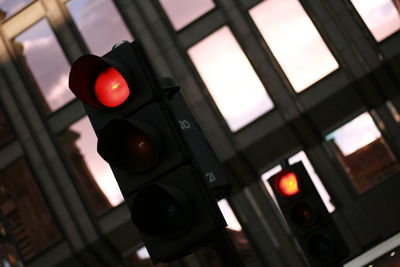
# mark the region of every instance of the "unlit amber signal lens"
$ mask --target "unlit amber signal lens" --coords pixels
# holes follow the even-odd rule
[[[123,77],[116,69],[112,67],[108,67],[99,74],[95,82],[94,88],[94,92],[97,99],[101,104],[107,107],[112,108],[117,107],[121,105],[126,101],[130,94],[130,90],[127,83]]]

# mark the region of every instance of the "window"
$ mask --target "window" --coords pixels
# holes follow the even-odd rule
[[[61,238],[60,233],[54,222],[49,210],[25,160],[20,159],[4,170],[0,174],[0,207],[7,220],[11,227],[15,239],[18,245],[24,260],[28,260],[42,251]]]
[[[16,13],[32,1],[33,0],[0,0],[0,21],[6,18],[8,18],[15,14]]]
[[[5,115],[0,109],[0,147],[8,142],[13,139],[14,135],[10,128],[9,124],[6,119]]]
[[[331,203],[331,199],[329,195],[315,171],[308,158],[304,152],[301,151],[289,158],[289,164],[293,164],[297,162],[301,161],[306,169],[312,181],[323,201],[327,209],[331,214],[335,210],[335,206]],[[274,200],[277,205],[277,203],[273,191],[267,180],[277,173],[282,169],[279,164],[268,171],[262,174],[262,179],[270,194]]]
[[[97,138],[87,117],[85,117],[72,125],[59,136],[59,139],[63,147],[66,154],[69,158],[74,168],[75,173],[86,195],[96,214],[99,215],[114,206],[120,204],[123,200],[120,190],[108,163],[99,156],[96,149]]]
[[[248,11],[266,42],[285,73],[288,79],[296,92],[300,92],[338,68],[338,64],[326,45],[310,19],[305,12],[298,0],[265,0]]]
[[[46,19],[43,19],[17,37],[14,42],[14,45],[17,51],[21,54],[23,62],[25,63],[32,73],[40,90],[39,95],[45,98],[44,105],[52,111],[56,110],[74,98],[74,96],[68,88],[68,79],[70,66]]]
[[[332,132],[325,137],[330,147],[347,173],[353,185],[358,193],[363,193],[377,185],[392,175],[400,171],[399,164],[385,141],[382,137],[374,122],[368,113],[363,113],[341,127]]]
[[[242,228],[235,215],[226,199],[222,199],[218,201],[218,205],[227,223],[227,228],[237,231],[241,231],[243,229]]]
[[[210,10],[215,7],[213,0],[194,0],[190,1],[184,0],[158,0],[164,9],[173,26],[175,30],[179,30],[187,25]]]
[[[228,27],[225,26],[207,37],[189,49],[188,53],[215,102],[231,130],[236,131],[243,127],[273,108],[273,104],[261,82]]]
[[[372,1],[368,0],[350,0],[359,14],[373,35],[377,42],[381,41],[400,29],[400,16],[392,0],[376,0]]]
[[[74,21],[83,37],[91,52],[97,55],[102,55],[111,50],[114,44],[122,40],[132,41],[133,39],[114,4],[111,0],[71,0],[66,5]]]

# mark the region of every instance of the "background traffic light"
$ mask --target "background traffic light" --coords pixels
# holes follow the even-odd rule
[[[138,229],[151,257],[154,262],[166,262],[174,260],[191,252],[198,247],[211,243],[215,237],[221,233],[226,224],[208,188],[202,173],[176,117],[178,102],[171,100],[173,95],[163,91],[139,43],[135,42],[121,44],[102,57],[91,55],[82,56],[72,66],[69,79],[69,85],[72,91],[82,102],[98,138],[97,152],[110,164],[132,216],[132,221]]]
[[[347,246],[324,204],[312,181],[302,163],[300,162],[291,165],[283,166],[283,170],[273,176],[269,181],[274,193],[281,211],[292,232],[296,237],[306,258],[311,266],[338,266],[338,264],[348,253]]]

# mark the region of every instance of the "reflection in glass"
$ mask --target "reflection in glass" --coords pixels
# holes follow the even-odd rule
[[[213,0],[194,0],[190,1],[184,0],[158,0],[163,7],[175,30],[179,30],[181,29],[210,10],[215,6]]]
[[[227,200],[226,199],[222,199],[218,201],[218,205],[226,221],[228,226],[226,226],[230,229],[237,231],[241,231],[243,229],[242,228],[236,217]]]
[[[207,37],[189,49],[188,52],[201,77],[205,83],[212,97],[226,121],[232,131],[236,131],[243,127],[273,108],[273,104],[261,82],[228,27],[225,26]]]
[[[114,44],[122,40],[132,41],[133,39],[122,19],[114,3],[110,0],[71,0],[66,5],[74,21],[83,37],[91,52],[92,53],[98,55],[102,55],[111,50]]]
[[[117,183],[111,170],[108,163],[103,160],[98,154],[96,149],[97,145],[97,138],[87,117],[85,117],[72,125],[60,135],[59,139],[63,146],[65,152],[68,156],[74,168],[77,177],[84,191],[96,214],[98,215],[119,204],[124,200]]]
[[[254,252],[245,234],[242,230],[242,228],[236,217],[227,200],[226,199],[222,199],[218,201],[218,205],[225,220],[227,224],[227,228],[228,234],[242,259],[245,262],[251,259],[255,256]],[[214,266],[210,263],[214,262],[218,262],[215,257],[212,253],[205,253],[205,257],[210,262],[209,266]],[[216,266],[220,265],[215,265]]]
[[[16,13],[32,1],[33,0],[0,0],[0,21],[6,18],[8,18],[15,14]]]
[[[4,215],[0,211],[0,260],[1,264],[0,266],[5,267],[23,267],[22,258],[18,250],[18,246],[14,239],[10,226]]]
[[[12,131],[7,121],[4,113],[0,110],[0,146],[4,145],[5,144],[9,141],[12,140],[13,136],[14,136]]]
[[[265,0],[248,11],[269,47],[282,68],[293,87],[296,92],[300,92],[316,82],[338,68],[338,64],[326,45],[315,27],[298,0]]]
[[[392,175],[400,171],[399,165],[395,157],[380,133],[371,117],[368,113],[363,113],[346,124],[329,134],[325,137],[334,152],[345,170],[348,174],[350,179],[358,193],[362,193],[374,187]]]
[[[303,150],[289,158],[289,164],[293,164],[301,161],[306,169],[312,181],[324,203],[327,209],[331,214],[335,210],[335,206],[331,202],[331,198],[314,169],[311,163],[306,155]],[[277,205],[277,202],[272,189],[268,183],[268,179],[270,178],[282,169],[279,164],[268,171],[262,174],[262,179],[268,191]]]
[[[74,98],[74,96],[68,88],[69,64],[46,19],[43,19],[17,37],[14,42],[15,49],[22,57],[22,59],[32,73],[39,87],[41,95],[43,95],[51,111],[53,111],[57,109]]]
[[[0,173],[0,208],[11,227],[13,235],[18,245],[24,260],[28,260],[59,240],[61,236],[54,222],[49,210],[25,160],[20,159]]]
[[[378,43],[384,39],[400,29],[400,16],[392,0],[350,0],[373,35]]]

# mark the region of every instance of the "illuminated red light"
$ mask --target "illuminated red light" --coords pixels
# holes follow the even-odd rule
[[[114,68],[110,67],[101,72],[95,81],[94,90],[95,95],[99,102],[103,105],[111,108],[119,106],[124,103],[129,96],[130,95],[130,91],[129,87],[127,83],[121,74]]]
[[[289,172],[280,177],[279,181],[278,182],[279,191],[285,196],[292,196],[298,193],[299,191],[298,180],[296,174],[292,172]]]

